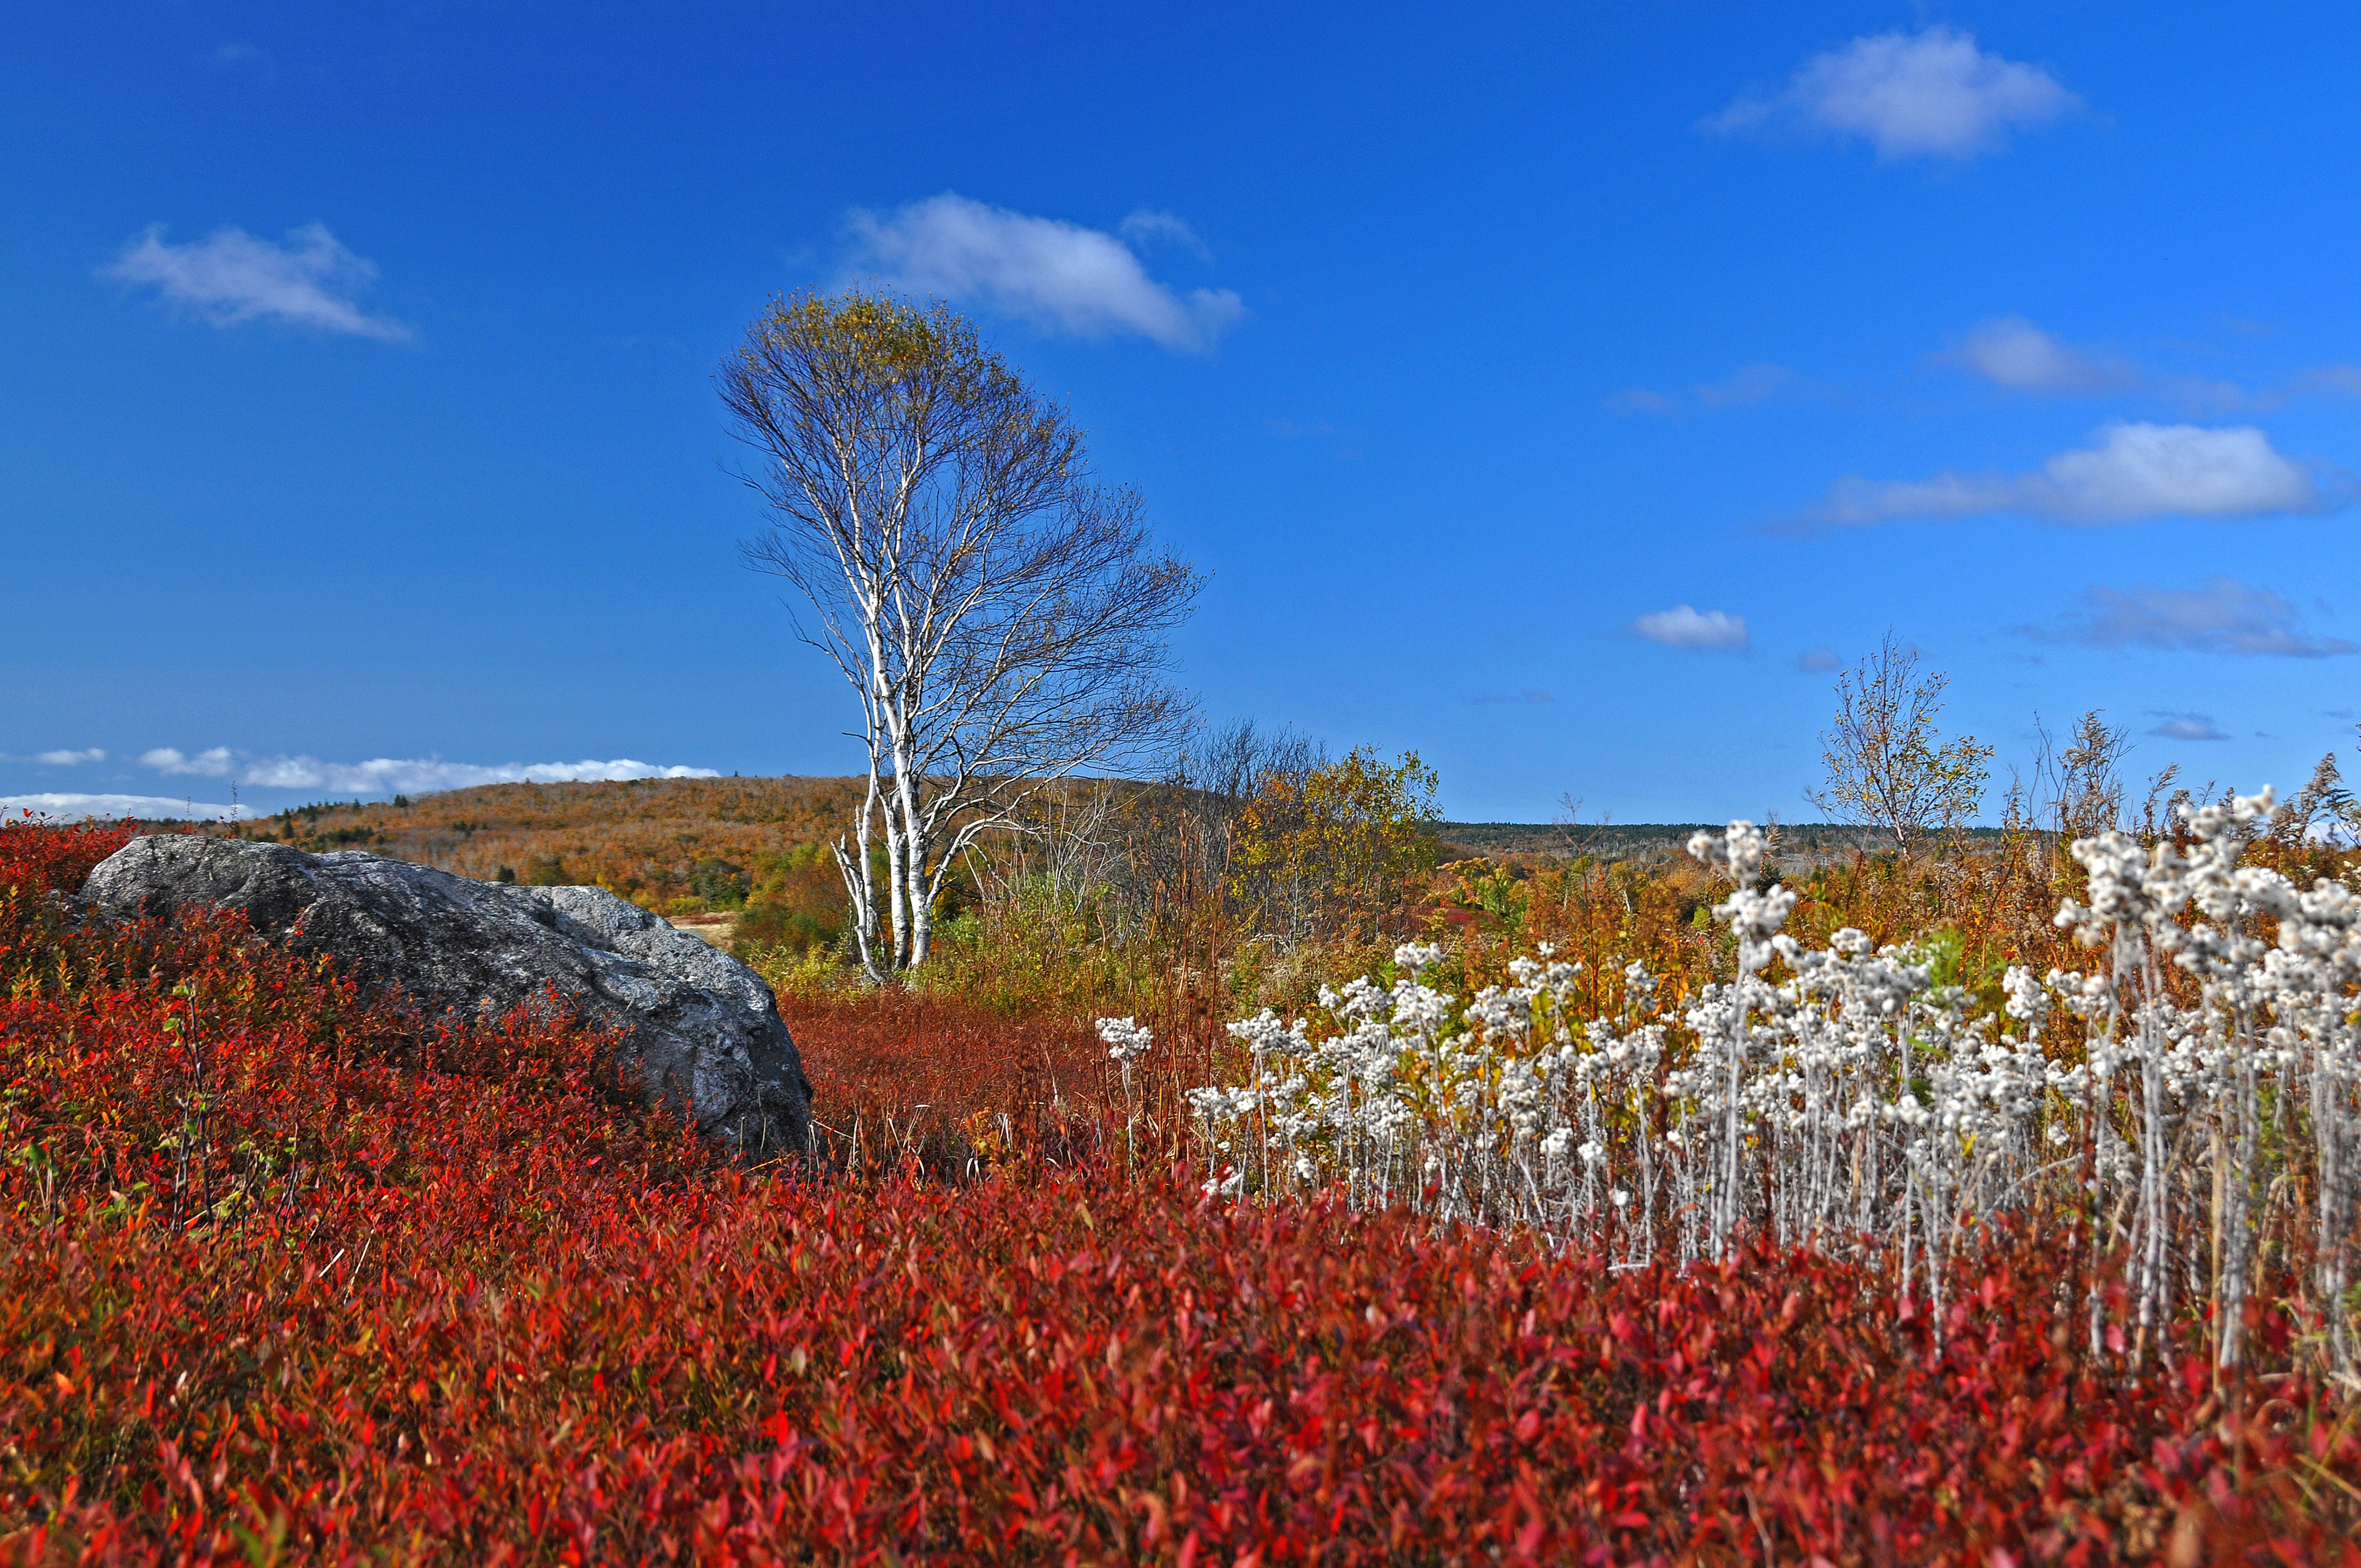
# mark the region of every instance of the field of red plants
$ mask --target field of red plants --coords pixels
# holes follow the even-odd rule
[[[1072,1167],[1127,1150],[1133,1166],[1186,1157],[1190,1113],[1184,1091],[1215,1074],[1212,1032],[1202,1027],[1162,1037],[1138,1071],[1127,1100],[1105,1045],[1090,1026],[1052,1016],[1020,1016],[940,993],[892,989],[865,993],[781,994],[779,1003],[815,1082],[829,1086],[816,1112],[829,1140],[832,1169],[872,1176],[917,1169],[937,1175],[974,1176],[1002,1168]]]
[[[431,1029],[222,923],[93,930],[54,898],[121,839],[106,830],[9,827],[0,839],[0,1562],[1615,1563],[2361,1563],[2361,1443],[2351,1402],[2313,1378],[2305,1324],[2263,1294],[2242,1380],[2217,1385],[2201,1323],[2140,1360],[2112,1328],[2088,1351],[2078,1250],[2068,1234],[1996,1237],[1935,1320],[1871,1266],[1756,1249],[1714,1269],[1616,1272],[1507,1235],[1326,1205],[1217,1203],[1158,1162],[1123,1161],[1122,1104],[1084,1037],[1044,1034],[1038,1066],[1022,1030],[934,1003],[809,1004],[791,1013],[829,1124],[864,1115],[871,1151],[824,1172],[723,1169],[622,1091],[601,1040],[517,1019],[461,1036]]]

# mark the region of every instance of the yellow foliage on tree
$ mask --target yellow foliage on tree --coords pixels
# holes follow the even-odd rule
[[[1255,910],[1263,927],[1287,938],[1372,933],[1401,906],[1411,874],[1433,868],[1435,849],[1428,829],[1436,819],[1437,774],[1410,751],[1389,765],[1367,747],[1300,774],[1276,770],[1266,775],[1241,816],[1232,880],[1232,894]]]

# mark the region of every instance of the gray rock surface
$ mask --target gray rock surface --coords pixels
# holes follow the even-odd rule
[[[93,869],[82,890],[88,905],[109,917],[170,916],[192,904],[244,911],[258,934],[301,953],[329,953],[368,991],[395,986],[429,1016],[544,1004],[553,987],[561,1006],[596,1026],[622,1029],[625,1055],[641,1064],[649,1091],[693,1118],[700,1132],[752,1159],[801,1152],[810,1147],[810,1083],[770,991],[745,964],[604,890],[589,887],[528,887],[481,883],[424,866],[355,850],[313,856],[281,845],[184,835],[150,835],[137,839]]]

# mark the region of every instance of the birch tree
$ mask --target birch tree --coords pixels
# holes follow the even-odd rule
[[[1168,633],[1192,608],[1199,574],[1152,546],[1137,492],[1093,484],[1081,432],[949,310],[852,289],[832,298],[808,293],[776,299],[722,367],[719,387],[737,435],[762,455],[745,478],[768,502],[774,522],[743,548],[748,565],[792,583],[808,612],[794,617],[798,636],[830,657],[858,696],[868,784],[861,813],[835,846],[865,970],[875,980],[924,963],[931,943],[934,906],[951,867],[980,835],[1012,826],[1034,792],[1081,771],[1118,772],[1174,744],[1191,718],[1185,698],[1169,683]]]

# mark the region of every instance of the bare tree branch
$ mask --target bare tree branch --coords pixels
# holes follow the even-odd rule
[[[1952,829],[1969,819],[1981,803],[1993,749],[1968,736],[1944,740],[1934,724],[1949,678],[1940,672],[1919,673],[1917,650],[1898,643],[1889,630],[1878,649],[1856,669],[1839,674],[1839,714],[1822,739],[1828,784],[1806,797],[1838,819],[1877,828],[1905,855],[1920,847],[1931,831]]]

